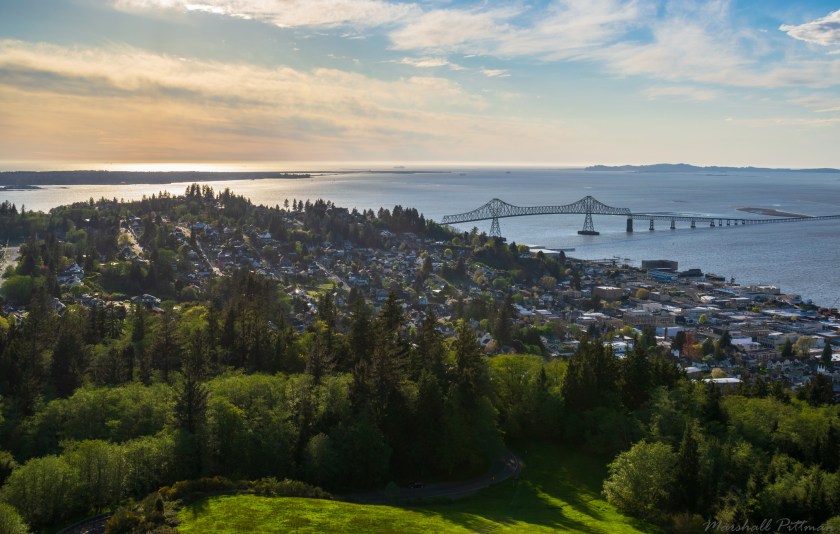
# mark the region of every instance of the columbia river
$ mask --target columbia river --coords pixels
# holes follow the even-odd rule
[[[596,172],[573,169],[471,168],[427,168],[439,172],[405,174],[413,168],[390,172],[316,175],[311,178],[208,182],[217,191],[227,187],[259,204],[283,205],[285,199],[327,199],[342,207],[362,209],[392,208],[395,204],[417,208],[428,217],[439,221],[444,215],[468,212],[495,197],[518,206],[570,204],[589,194],[608,205],[628,208],[634,212],[660,212],[736,218],[762,218],[736,208],[761,208],[813,216],[840,214],[840,173],[744,172],[729,174],[679,174],[611,171]],[[777,284],[784,292],[797,294],[822,306],[835,304],[840,296],[840,220],[782,224],[711,228],[701,224],[694,230],[679,222],[675,231],[662,221],[652,233],[644,222],[637,220],[634,234],[625,233],[625,217],[593,216],[598,236],[578,236],[584,215],[549,215],[500,219],[502,234],[511,242],[576,249],[567,255],[587,259],[617,258],[622,263],[637,265],[644,259],[674,259],[684,269],[696,267],[745,283]],[[163,190],[176,194],[184,193],[186,182],[165,185],[45,186],[38,190],[2,191],[0,197],[30,210],[48,210],[59,205],[100,197],[134,199]],[[489,231],[490,221],[480,221],[457,229]],[[307,169],[276,169],[294,171]]]

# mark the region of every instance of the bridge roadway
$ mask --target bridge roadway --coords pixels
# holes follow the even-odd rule
[[[633,220],[649,221],[649,230],[653,232],[655,221],[670,221],[670,229],[676,229],[676,222],[688,222],[691,228],[696,228],[697,223],[707,223],[709,227],[748,225],[798,222],[840,219],[840,215],[789,217],[755,218],[698,216],[686,214],[634,213],[627,208],[619,208],[606,205],[591,196],[587,196],[580,200],[567,205],[522,207],[513,205],[495,198],[476,209],[465,213],[444,216],[441,224],[455,224],[483,220],[492,220],[490,236],[501,237],[499,218],[535,215],[562,214],[585,214],[584,228],[577,233],[584,235],[597,235],[592,220],[592,214],[622,216],[627,218],[626,232],[634,232]]]

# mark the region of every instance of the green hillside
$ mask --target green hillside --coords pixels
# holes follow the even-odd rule
[[[292,532],[417,533],[424,532],[552,532],[563,531],[586,532],[651,532],[655,528],[623,515],[600,496],[600,485],[605,473],[603,463],[579,453],[541,444],[530,444],[519,451],[526,465],[520,482],[509,481],[483,491],[472,497],[451,503],[406,507],[358,504],[297,498],[273,498],[248,495],[214,497],[184,508],[180,514],[182,522],[178,530],[185,533]]]

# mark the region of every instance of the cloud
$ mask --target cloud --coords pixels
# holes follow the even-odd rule
[[[49,44],[2,40],[0,46],[0,111],[0,158],[119,161],[272,160],[352,160],[498,158],[498,154],[514,153],[522,158],[550,153],[550,141],[567,134],[557,121],[496,116],[492,94],[472,95],[456,82],[431,75],[385,80],[336,69],[318,68],[307,70],[210,61],[162,55],[124,45],[105,48],[66,48]]]
[[[829,127],[840,123],[840,117],[830,118],[801,118],[795,117],[773,118],[751,119],[740,119],[729,117],[724,120],[730,124],[740,125],[757,128],[774,127]]]
[[[800,25],[781,25],[779,29],[795,39],[824,46],[840,46],[840,10],[833,12],[826,16]]]
[[[687,100],[699,102],[714,100],[720,96],[719,92],[711,89],[688,86],[653,86],[642,91],[642,95],[650,100],[654,100],[664,98]]]
[[[192,2],[188,0],[113,0],[113,5],[119,9],[130,11],[157,10],[171,10],[203,12],[239,18],[255,20],[281,27],[335,27],[347,25],[359,27],[372,27],[393,23],[407,17],[419,14],[420,8],[412,3],[396,3],[379,0],[205,0],[201,2]]]
[[[425,12],[420,16],[403,22],[403,26],[389,33],[393,48],[400,50],[424,50],[511,58],[531,56],[549,60],[572,58],[582,49],[607,43],[619,38],[640,19],[647,9],[641,0],[622,1],[616,0],[591,0],[585,3],[568,0],[556,0],[545,9],[530,9],[517,5],[500,8],[438,9]]]
[[[485,76],[490,77],[509,77],[510,75],[507,70],[501,69],[486,69],[479,69]]]
[[[404,57],[397,63],[413,66],[419,68],[425,68],[448,67],[453,70],[463,70],[463,67],[457,64],[453,63],[447,59],[442,57]]]

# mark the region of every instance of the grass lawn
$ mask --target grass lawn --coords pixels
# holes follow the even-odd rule
[[[248,495],[214,497],[184,508],[180,514],[182,521],[178,531],[185,533],[284,532],[318,533],[345,532],[359,533],[496,532],[543,532],[624,533],[657,531],[654,527],[623,515],[605,501],[600,494],[601,482],[607,472],[603,463],[587,455],[544,444],[531,443],[515,449],[526,464],[520,482],[508,481],[483,491],[472,497],[451,503],[406,507],[357,504],[296,498],[271,498]]]

